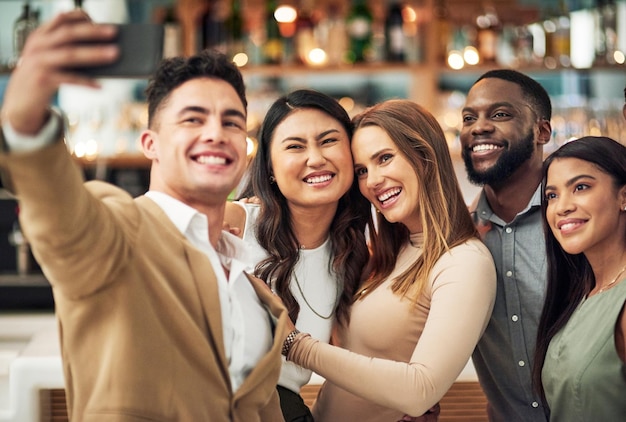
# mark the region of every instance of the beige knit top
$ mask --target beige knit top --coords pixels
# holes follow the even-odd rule
[[[399,253],[396,267],[388,279],[375,290],[352,305],[350,326],[337,334],[339,347],[329,345],[307,336],[299,335],[289,354],[289,359],[319,374],[326,379],[314,408],[315,422],[329,422],[355,420],[362,422],[382,422],[397,421],[405,414],[419,416],[439,401],[462,371],[488,322],[494,302],[496,287],[496,272],[490,253],[479,240],[472,240],[453,248],[441,257],[432,270],[427,284],[416,305],[410,300],[391,293],[392,280],[406,270],[422,252],[422,234],[411,235],[411,241]]]

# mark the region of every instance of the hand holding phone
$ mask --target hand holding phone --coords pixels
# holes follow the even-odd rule
[[[159,24],[122,24],[117,26],[117,35],[114,41],[118,46],[120,53],[118,59],[111,64],[85,67],[77,67],[72,70],[83,75],[93,77],[147,77],[153,74],[162,58],[164,31],[163,26]]]

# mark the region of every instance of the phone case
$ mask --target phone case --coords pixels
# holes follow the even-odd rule
[[[162,58],[163,54],[163,44],[164,32],[163,25],[157,24],[123,24],[118,26],[118,34],[116,38],[116,42],[120,48],[120,58],[110,65],[79,68],[76,71],[89,76],[96,77],[107,77],[132,78],[147,77],[153,74]]]

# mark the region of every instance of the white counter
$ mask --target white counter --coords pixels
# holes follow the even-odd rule
[[[0,422],[40,422],[39,407],[39,389],[64,388],[64,382],[58,337],[58,330],[54,313],[23,314],[0,314]],[[471,359],[456,381],[478,381]],[[317,374],[313,374],[310,384],[322,384],[324,379]]]
[[[58,338],[58,331],[54,313],[41,313],[29,314],[15,313],[13,314],[0,314],[0,422],[35,422],[40,421],[39,408],[39,390],[47,388],[64,388],[64,383]]]

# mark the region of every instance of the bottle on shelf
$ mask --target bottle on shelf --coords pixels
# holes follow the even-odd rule
[[[571,63],[570,54],[571,45],[570,44],[570,21],[569,12],[563,0],[560,0],[560,9],[556,20],[557,24],[553,39],[553,50],[559,65],[563,67],[570,67]]]
[[[166,58],[173,57],[181,55],[183,50],[182,43],[182,28],[175,15],[175,11],[173,7],[166,8],[158,9],[158,14],[162,16],[155,17],[157,21],[162,23],[164,29],[163,52],[163,57]]]
[[[265,41],[263,45],[263,52],[264,62],[267,64],[279,64],[283,61],[284,47],[284,41],[281,35],[279,26],[274,14],[278,5],[275,0],[268,0],[266,3],[265,30]]]
[[[367,4],[366,0],[353,0],[352,5],[347,17],[347,25],[350,41],[349,62],[364,62],[371,59],[372,26],[373,18],[372,14]]]
[[[595,12],[596,16],[595,53],[594,65],[600,65],[615,64],[615,53],[617,49],[617,8],[614,0],[598,0]]]
[[[491,7],[486,7],[484,13],[476,17],[478,49],[482,63],[493,63],[496,61],[498,41],[500,34],[500,22],[497,14],[495,8]]]
[[[452,41],[454,31],[451,24],[449,13],[445,0],[435,0],[433,7],[433,14],[434,18],[433,23],[433,35],[435,42],[435,51],[434,55],[437,63],[442,64],[447,61],[448,51],[450,48],[450,44]]]
[[[298,13],[295,24],[295,42],[296,58],[299,63],[307,64],[310,62],[309,53],[318,46],[315,37],[315,31],[316,23],[313,14],[313,0],[300,0],[300,6],[298,9]]]
[[[320,47],[326,52],[328,65],[333,66],[338,66],[345,63],[345,55],[349,48],[349,40],[346,25],[344,20],[340,13],[340,6],[338,1],[332,1],[327,4],[326,14],[320,20],[315,29],[315,33],[316,39]]]
[[[417,63],[423,61],[423,48],[422,31],[419,18],[418,20],[418,9],[409,3],[404,5],[402,9],[403,25],[403,31],[405,47],[405,61],[409,63]]]
[[[385,21],[385,40],[386,60],[389,62],[401,62],[405,61],[405,53],[406,43],[404,31],[404,22],[402,9],[402,5],[398,1],[393,1],[389,6]]]
[[[517,35],[515,26],[511,24],[504,24],[498,38],[496,53],[496,61],[499,66],[507,67],[511,67],[519,63],[516,54],[516,37]]]
[[[14,52],[15,60],[17,61],[21,55],[23,49],[27,38],[31,32],[35,30],[39,23],[39,11],[31,9],[30,2],[26,0],[22,7],[22,12],[15,22],[13,29]]]
[[[528,66],[534,64],[535,60],[535,56],[533,48],[534,42],[533,34],[528,25],[519,25],[515,27],[515,43],[514,45],[516,58],[514,63],[518,66]]]
[[[201,23],[200,44],[204,49],[214,49],[222,53],[226,54],[228,49],[229,35],[227,25],[229,10],[226,0],[217,0],[211,2],[209,7],[202,17]]]
[[[230,11],[226,21],[226,28],[228,36],[227,47],[227,53],[231,58],[235,58],[236,54],[245,53],[245,42],[244,25],[241,7],[241,0],[231,0]],[[247,56],[246,61],[247,63]]]
[[[558,67],[569,67],[571,63],[570,56],[570,23],[569,14],[563,1],[561,1],[558,10],[548,8],[546,12],[548,16],[543,22],[546,38],[546,51],[544,59],[544,66],[551,69]]]

